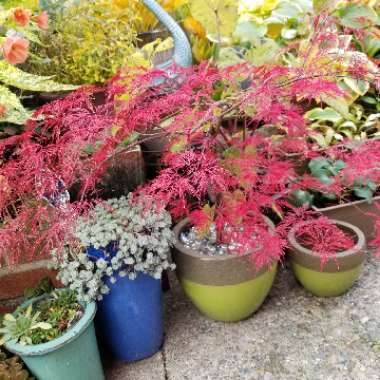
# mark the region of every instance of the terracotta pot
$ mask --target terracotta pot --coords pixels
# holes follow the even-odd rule
[[[35,288],[43,278],[48,277],[52,280],[54,287],[62,287],[62,285],[56,278],[57,272],[48,268],[50,261],[46,259],[37,258],[30,262],[26,262],[10,266],[0,267],[0,312],[4,311],[8,312],[12,310],[22,302],[24,293],[27,288]]]
[[[313,207],[314,210],[319,212],[328,217],[350,223],[358,227],[364,234],[367,240],[372,239],[375,231],[375,222],[373,217],[366,215],[367,213],[371,213],[380,216],[380,210],[375,206],[380,204],[380,196],[373,197],[373,201],[370,203],[365,200],[361,200],[343,204],[322,208]]]
[[[180,234],[189,224],[189,220],[185,219],[174,227],[175,241],[173,251],[173,259],[177,267],[176,272],[182,287],[194,305],[205,315],[213,320],[230,322],[243,320],[248,317],[258,309],[264,301],[272,286],[277,270],[277,262],[269,270],[266,266],[257,271],[251,259],[251,252],[244,255],[207,256],[185,247],[179,239]],[[274,225],[268,219],[268,224],[272,229]]]
[[[354,247],[344,251],[336,253],[335,257],[330,257],[321,270],[321,258],[320,254],[300,245],[295,236],[296,231],[302,226],[313,221],[307,221],[296,224],[289,232],[288,237],[290,246],[289,253],[294,274],[301,284],[309,291],[315,295],[321,297],[333,297],[338,296],[346,292],[353,284],[359,275],[366,257],[366,241],[363,232],[357,227],[349,223],[332,219],[331,221],[340,228],[348,232],[354,236],[355,242]]]

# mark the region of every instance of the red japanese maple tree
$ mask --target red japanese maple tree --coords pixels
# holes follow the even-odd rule
[[[16,261],[26,246],[30,255],[47,253],[54,247],[60,247],[70,233],[73,218],[88,207],[90,201],[96,197],[95,186],[111,160],[122,148],[129,149],[143,140],[151,138],[151,130],[165,120],[165,132],[172,141],[163,158],[164,168],[155,179],[139,191],[153,196],[158,203],[170,210],[175,218],[189,216],[193,224],[202,229],[212,221],[218,229],[219,238],[225,241],[233,241],[239,232],[239,251],[253,250],[255,263],[258,268],[281,258],[286,241],[283,234],[275,234],[266,224],[263,214],[270,210],[282,218],[290,207],[286,199],[295,186],[300,186],[296,171],[297,162],[309,158],[306,124],[302,114],[310,102],[343,95],[336,79],[344,76],[371,81],[375,87],[379,85],[379,75],[368,62],[352,52],[350,46],[340,46],[339,34],[328,27],[329,21],[320,17],[315,20],[314,30],[307,44],[298,46],[299,51],[294,66],[266,65],[258,67],[242,64],[220,69],[207,62],[188,69],[172,68],[170,75],[157,70],[125,70],[111,80],[105,89],[106,99],[103,105],[94,105],[93,96],[99,89],[87,87],[39,109],[23,134],[0,142],[1,165],[0,170],[0,257],[7,257],[9,261]],[[58,207],[50,206],[58,193],[70,189],[75,185],[80,187],[79,198]],[[266,131],[273,127],[281,131],[280,140],[273,140]],[[288,153],[298,153],[295,161]],[[233,119],[233,123],[226,123],[226,119]],[[35,207],[30,207],[31,200]]]

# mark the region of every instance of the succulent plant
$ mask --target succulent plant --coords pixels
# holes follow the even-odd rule
[[[15,310],[14,314],[5,314],[0,331],[0,345],[9,341],[16,342],[22,345],[35,345],[48,342],[59,337],[82,317],[83,313],[83,306],[78,302],[76,293],[68,290],[61,290],[45,293],[44,297],[34,301],[26,307],[21,306]]]

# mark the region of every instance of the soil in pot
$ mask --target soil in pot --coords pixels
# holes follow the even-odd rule
[[[312,221],[303,222],[296,225],[290,230],[288,237],[290,247],[289,251],[290,259],[293,271],[297,279],[303,286],[307,290],[313,294],[320,297],[333,297],[338,296],[346,292],[358,278],[363,266],[366,256],[366,242],[364,234],[358,227],[346,222],[335,220],[330,220],[345,232],[351,235],[354,240],[354,245],[349,249],[339,252],[335,255],[328,258],[325,264],[321,266],[321,255],[311,250],[300,244],[296,236],[297,230],[303,225]]]
[[[277,270],[277,262],[270,268],[265,267],[257,271],[252,261],[250,253],[244,255],[226,254],[217,254],[207,255],[198,250],[188,248],[182,241],[180,237],[182,232],[188,229],[189,220],[185,219],[174,227],[175,239],[173,251],[173,259],[177,267],[176,272],[182,287],[187,295],[200,312],[213,320],[229,322],[239,321],[247,318],[257,310],[264,301],[272,286]]]

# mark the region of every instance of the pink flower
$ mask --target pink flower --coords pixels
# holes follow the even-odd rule
[[[46,11],[44,11],[39,14],[40,15],[34,16],[33,15],[32,20],[36,22],[39,27],[44,30],[46,30],[48,27],[48,15]]]
[[[15,8],[13,12],[13,18],[16,23],[24,27],[27,25],[30,19],[30,11],[27,10],[22,8]]]
[[[8,37],[2,46],[3,53],[6,61],[13,65],[19,64],[25,62],[28,56],[29,41],[24,38],[18,37]]]

